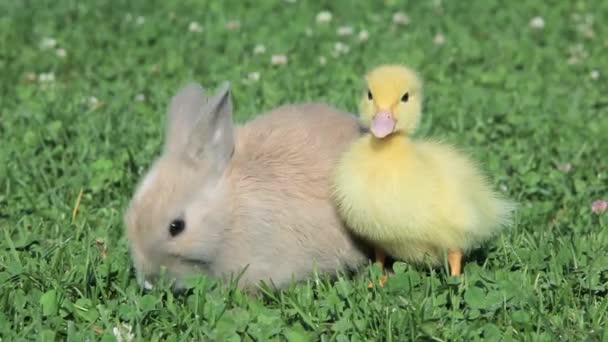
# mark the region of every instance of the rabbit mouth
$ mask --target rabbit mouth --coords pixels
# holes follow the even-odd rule
[[[204,270],[209,268],[210,264],[210,262],[204,260],[189,258],[184,257],[180,257],[181,261],[189,266],[199,269]]]
[[[205,271],[209,270],[210,263],[206,261],[197,259],[183,257],[174,255],[175,258],[180,261],[181,267],[175,265],[173,266],[177,268],[168,273],[169,277],[175,282],[173,286],[177,289],[181,288],[180,282],[181,274],[185,272],[187,273],[193,270],[206,272]],[[157,280],[158,274],[145,274],[141,272],[137,272],[137,278],[138,284],[146,290],[151,290],[155,287],[155,283]]]

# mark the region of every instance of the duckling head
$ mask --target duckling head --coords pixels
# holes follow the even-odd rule
[[[377,138],[384,138],[394,133],[411,134],[416,130],[421,113],[422,99],[422,82],[416,72],[406,66],[388,64],[379,66],[369,72],[365,78],[367,86],[360,102],[360,113],[361,121],[370,128],[371,133]]]

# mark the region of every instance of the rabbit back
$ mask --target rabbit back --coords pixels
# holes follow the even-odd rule
[[[247,282],[271,278],[275,284],[283,284],[290,281],[292,276],[297,280],[310,275],[314,266],[319,272],[334,273],[336,269],[354,270],[367,261],[366,248],[345,230],[330,197],[330,175],[340,155],[361,132],[355,116],[323,104],[305,104],[281,106],[236,129],[235,150],[228,176],[238,194],[234,208],[234,224],[227,233],[226,245],[215,262],[215,273],[238,270],[241,266],[248,265],[242,281]]]

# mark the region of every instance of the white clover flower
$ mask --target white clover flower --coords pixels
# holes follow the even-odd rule
[[[96,108],[99,104],[99,100],[94,96],[90,96],[88,99],[88,103],[91,108]]]
[[[590,76],[592,80],[596,80],[599,79],[600,75],[600,72],[597,70],[592,70],[590,74]]]
[[[117,342],[129,342],[133,340],[134,339],[134,335],[132,332],[132,328],[129,324],[121,323],[121,325],[112,329],[113,333],[116,338]]]
[[[318,13],[316,17],[316,22],[320,24],[329,23],[332,19],[332,13],[328,11],[322,11]]]
[[[532,18],[529,24],[531,28],[539,30],[541,30],[545,27],[545,23],[543,18],[539,16]]]
[[[38,76],[36,73],[32,72],[27,72],[25,75],[26,80],[32,82],[37,80]]]
[[[326,57],[322,56],[319,56],[319,63],[322,67],[323,66],[327,64],[327,60]]]
[[[570,55],[567,62],[569,64],[577,64],[583,60],[584,59],[588,57],[588,53],[587,52],[582,44],[575,44],[577,45],[570,46],[568,49]]]
[[[604,212],[608,209],[608,201],[604,200],[597,200],[592,203],[591,208],[592,212],[596,214],[600,214]]]
[[[190,32],[197,33],[201,33],[203,30],[202,26],[197,22],[195,21],[193,21],[189,23],[189,27],[188,28]]]
[[[138,16],[136,19],[136,24],[139,25],[143,25],[145,22],[145,18],[142,16]]]
[[[53,72],[49,72],[47,73],[40,73],[38,77],[38,80],[43,83],[50,83],[55,81],[55,76]]]
[[[146,99],[145,95],[142,93],[140,93],[135,96],[135,101],[140,102],[144,102]]]
[[[283,65],[287,63],[288,61],[288,59],[286,55],[282,54],[271,55],[271,64],[274,65]]]
[[[262,54],[264,54],[266,52],[266,48],[265,46],[261,44],[258,44],[254,47],[253,52],[253,53],[257,55]]]
[[[367,30],[363,30],[359,32],[358,38],[360,42],[366,42],[369,38],[369,34]]]
[[[42,49],[48,49],[53,48],[57,45],[57,41],[54,38],[48,37],[42,39],[41,46]]]
[[[433,39],[433,43],[436,45],[441,45],[445,44],[445,37],[442,33],[437,33],[434,37]]]
[[[67,54],[66,50],[62,48],[59,48],[55,51],[57,56],[61,58],[65,58],[67,55]]]
[[[351,48],[347,45],[341,42],[336,42],[334,45],[334,56],[338,57],[337,56],[349,53],[350,49]]]
[[[402,12],[395,12],[393,16],[393,23],[397,24],[398,25],[408,25],[410,22],[409,16]]]
[[[252,72],[251,71],[248,75],[248,80],[252,81],[253,82],[257,82],[260,78],[260,73],[256,71]]]
[[[583,14],[573,13],[572,17],[576,25],[576,31],[581,35],[586,38],[591,39],[595,37],[595,32],[593,26],[594,21],[593,14],[589,14],[581,15]]]
[[[350,26],[342,26],[337,29],[337,32],[338,36],[348,36],[352,35],[354,31],[352,27]]]
[[[559,170],[567,173],[571,171],[572,167],[572,165],[569,161],[568,163],[559,164],[557,167]]]
[[[226,24],[226,29],[230,30],[234,30],[239,28],[240,26],[240,22],[237,20],[229,20]]]

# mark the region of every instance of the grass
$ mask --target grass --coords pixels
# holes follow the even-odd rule
[[[592,201],[608,198],[608,39],[608,28],[600,18],[608,18],[608,2],[600,1],[433,1],[424,2],[274,1],[108,1],[0,1],[0,138],[0,341],[41,340],[116,340],[114,330],[130,326],[136,340],[255,340],[392,341],[415,340],[608,340],[608,216],[591,212]],[[394,276],[384,289],[367,289],[367,278],[378,276],[378,269],[370,265],[357,275],[329,283],[322,275],[281,292],[268,290],[258,298],[249,297],[229,285],[199,276],[185,295],[174,295],[165,287],[146,293],[137,288],[129,263],[121,215],[141,173],[160,150],[166,104],[178,87],[191,78],[213,88],[223,80],[232,81],[237,121],[284,103],[318,99],[355,112],[363,72],[382,62],[405,62],[417,68],[425,78],[427,95],[421,135],[436,136],[465,147],[477,158],[500,188],[521,204],[514,228],[490,243],[480,254],[470,260],[461,279],[448,278],[444,269],[426,270],[397,262]],[[395,25],[391,20],[398,9],[410,15],[409,25]],[[331,23],[317,24],[314,17],[324,9],[334,14]],[[271,54],[287,54],[287,65],[270,64]],[[336,41],[349,45],[349,53],[333,56]],[[533,29],[529,24],[535,15],[544,18],[544,29]],[[337,36],[338,26],[353,26],[353,36]],[[190,32],[190,21],[200,22],[204,32]],[[53,48],[40,47],[45,37],[57,40]],[[370,38],[361,44],[358,39],[359,30],[367,30]],[[240,28],[226,29],[228,20],[239,20]],[[267,47],[264,54],[252,53],[258,43]],[[446,38],[441,46],[433,41],[438,32]],[[248,80],[250,72],[259,72],[259,81]]]

